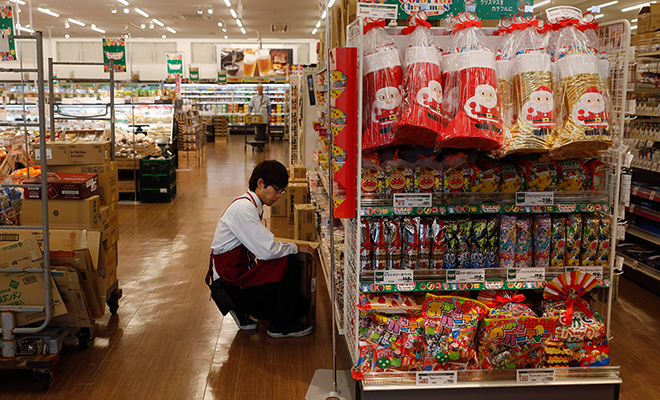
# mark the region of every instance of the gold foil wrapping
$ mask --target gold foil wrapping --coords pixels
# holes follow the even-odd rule
[[[528,71],[515,74],[513,85],[518,106],[516,122],[510,131],[510,142],[506,143],[507,153],[523,153],[544,152],[550,150],[553,140],[555,127],[554,102],[552,95],[552,77],[550,71]],[[548,109],[539,110],[535,108],[541,105],[530,101],[534,94],[544,87],[551,91],[542,93],[549,93],[549,99],[544,95],[544,100],[549,100]],[[533,107],[536,116],[532,116],[527,108]]]
[[[612,134],[605,118],[606,128],[594,128],[576,119],[576,106],[578,106],[583,95],[594,88],[599,92],[603,92],[602,82],[598,74],[592,73],[581,73],[561,78],[559,97],[561,110],[566,118],[562,128],[557,133],[551,151],[556,155],[570,156],[576,154],[584,154],[609,148],[612,144]],[[604,93],[604,106],[607,111],[606,97]]]

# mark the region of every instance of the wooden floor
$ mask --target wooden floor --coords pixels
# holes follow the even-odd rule
[[[49,392],[40,391],[35,373],[24,371],[0,371],[0,400],[45,399],[101,399],[106,400],[141,399],[303,400],[315,369],[332,367],[329,302],[322,275],[319,270],[317,331],[309,337],[294,339],[271,339],[265,335],[266,326],[262,324],[258,332],[239,332],[231,318],[223,318],[209,298],[209,291],[203,281],[207,269],[209,250],[217,220],[228,203],[245,190],[251,169],[262,159],[278,159],[287,165],[288,155],[287,142],[269,143],[264,152],[243,151],[243,137],[231,137],[229,143],[223,141],[209,144],[207,166],[197,171],[180,171],[177,176],[178,194],[174,202],[167,204],[120,205],[119,280],[124,292],[118,315],[99,320],[92,347],[82,352],[73,343],[67,346],[55,371],[55,382]],[[621,400],[660,399],[660,299],[623,279],[619,299],[614,308],[614,340],[611,345],[613,365],[621,365],[624,382]],[[343,350],[338,361],[341,369],[350,367]]]

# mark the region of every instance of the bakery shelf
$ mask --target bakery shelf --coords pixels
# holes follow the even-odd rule
[[[626,232],[632,235],[643,239],[653,243],[660,246],[660,235],[655,234],[639,228],[634,226],[629,226]]]

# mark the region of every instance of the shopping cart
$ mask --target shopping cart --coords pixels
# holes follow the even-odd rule
[[[262,115],[249,114],[245,116],[245,122],[243,127],[244,133],[245,142],[244,149],[247,149],[247,145],[251,145],[253,150],[262,151],[265,147],[266,142],[262,141],[256,140],[257,126],[264,123]],[[255,137],[252,141],[248,141],[248,129],[253,130]]]

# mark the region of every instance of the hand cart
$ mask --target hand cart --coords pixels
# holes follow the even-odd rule
[[[263,117],[259,115],[249,114],[245,116],[245,122],[243,126],[244,136],[245,139],[244,150],[247,149],[247,145],[252,145],[252,150],[254,153],[254,150],[261,151],[265,148],[266,141],[260,141],[256,140],[257,129],[257,125],[263,124]],[[254,130],[255,139],[249,142],[247,138],[248,133],[248,129]]]

